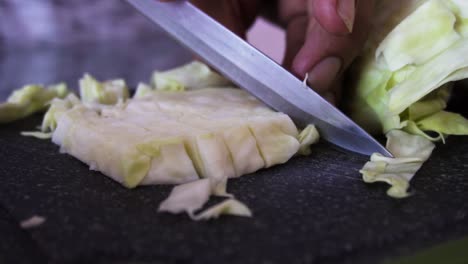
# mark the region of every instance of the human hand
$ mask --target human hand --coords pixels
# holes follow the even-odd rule
[[[346,70],[362,49],[369,30],[374,1],[372,0],[279,0],[279,17],[286,26],[286,52],[283,65],[300,78],[308,77],[308,82],[311,87],[331,103],[337,104],[341,98],[343,72]]]
[[[342,75],[345,70],[359,53],[366,39],[370,23],[374,0],[278,0],[278,13],[280,22],[286,26],[286,51],[283,65],[299,78],[303,79],[307,76],[309,85],[322,96],[333,104],[337,104],[341,97]],[[265,0],[191,0],[192,3],[241,37],[245,37],[247,31],[255,20],[263,4],[267,4]]]

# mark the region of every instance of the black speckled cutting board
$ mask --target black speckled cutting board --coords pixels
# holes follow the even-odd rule
[[[187,216],[157,213],[158,204],[169,194],[171,186],[144,187],[128,190],[97,172],[90,171],[86,165],[67,155],[60,154],[57,147],[49,141],[19,136],[20,131],[33,129],[40,123],[41,115],[36,116],[0,127],[0,263],[375,263],[441,242],[468,235],[468,137],[450,137],[445,144],[439,144],[433,155],[418,173],[412,183],[414,195],[407,199],[399,200],[386,197],[386,184],[364,184],[358,171],[366,161],[367,157],[340,151],[323,142],[314,146],[313,153],[307,157],[296,157],[287,163],[229,181],[228,190],[252,208],[254,218],[224,217],[216,221],[192,222]],[[103,55],[95,57],[95,63],[79,64],[87,50],[76,49],[69,52],[62,50],[55,59],[55,68],[63,71],[53,78],[59,80],[72,80],[86,70],[101,76],[108,76],[128,71],[131,80],[141,78],[141,73],[134,73],[134,67],[121,65],[139,58],[149,58],[150,50],[141,51],[139,55],[121,55],[125,49],[117,49],[116,53],[106,50]],[[9,74],[20,70],[22,64],[10,58],[10,62],[2,61],[0,75],[7,84],[30,82],[24,76],[22,81]],[[46,222],[41,226],[28,230],[19,229],[18,222],[34,215],[46,216]],[[66,65],[73,60],[81,67],[67,69]],[[146,75],[153,64],[147,62],[143,70]],[[30,58],[23,54],[12,58]]]

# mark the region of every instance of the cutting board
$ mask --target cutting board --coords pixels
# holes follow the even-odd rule
[[[286,163],[229,181],[228,190],[251,208],[254,214],[252,218],[223,217],[216,221],[194,222],[184,215],[174,215],[157,212],[158,205],[170,192],[171,186],[148,186],[129,190],[67,155],[59,153],[59,148],[49,141],[20,136],[20,131],[33,130],[41,121],[41,114],[0,127],[0,263],[271,263],[376,263],[451,239],[456,239],[468,233],[468,137],[450,137],[445,144],[439,144],[431,158],[418,173],[412,183],[413,196],[400,200],[389,198],[385,193],[388,186],[384,184],[364,184],[358,171],[369,157],[341,151],[324,142],[314,145],[311,156],[294,158]],[[21,68],[38,55],[38,50],[9,55],[8,59],[1,60],[0,78],[9,88],[36,79],[40,82],[65,81],[74,86],[78,77],[86,70],[102,78],[125,77],[132,83],[148,78],[151,69],[168,65],[168,61],[153,55],[154,46],[128,51],[124,47],[85,49],[81,48],[50,50],[27,71]],[[35,228],[24,230],[17,226],[19,222],[34,215],[44,216],[47,221]],[[48,71],[42,69],[45,64],[51,67]]]

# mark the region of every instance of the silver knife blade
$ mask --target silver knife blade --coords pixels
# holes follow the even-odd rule
[[[302,82],[268,57],[253,47],[207,15],[185,0],[179,0],[168,2],[161,2],[157,0],[127,0],[129,3],[186,47],[203,58],[207,63],[236,84],[249,92],[274,109],[290,116],[297,125],[302,126],[309,124],[315,124],[322,138],[342,148],[355,152],[367,155],[377,152],[387,156],[392,156],[380,143],[336,108],[330,104]]]

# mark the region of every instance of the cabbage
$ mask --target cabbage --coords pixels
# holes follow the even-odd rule
[[[190,85],[180,91],[154,88],[142,83],[138,87],[135,96],[131,99],[126,99],[121,89],[105,90],[106,85],[95,80],[88,74],[81,81],[81,95],[87,98],[80,101],[76,96],[70,94],[67,98],[52,100],[50,108],[43,120],[42,129],[43,133],[52,132],[52,141],[61,147],[61,152],[69,154],[89,165],[91,170],[98,170],[128,188],[133,188],[140,185],[169,184],[177,185],[166,200],[161,203],[159,210],[163,212],[177,213],[186,212],[193,220],[205,220],[217,217],[222,214],[251,216],[250,210],[226,191],[228,179],[286,162],[296,154],[308,154],[310,145],[318,141],[319,135],[314,125],[307,126],[300,134],[292,121],[287,115],[273,111],[254,97],[241,89],[225,87],[202,88]],[[177,72],[181,80],[194,79],[198,76],[186,77],[192,73],[194,63],[168,72]],[[211,195],[228,197],[227,200],[197,213]],[[221,85],[226,82],[218,77],[216,73],[210,71],[201,74],[205,81],[210,80],[210,85]]]
[[[167,199],[161,203],[158,210],[162,212],[168,212],[178,214],[176,213],[186,212],[191,216],[195,214],[196,210],[200,209],[209,199],[211,192],[211,188],[210,179],[201,179],[196,181],[187,183],[174,187],[171,193]]]
[[[444,111],[449,99],[451,82],[468,78],[468,23],[467,0],[381,0],[376,5],[374,27],[363,53],[351,70],[354,79],[350,113],[355,121],[369,131],[375,133],[385,133],[389,139],[389,147],[402,145],[409,135],[405,133],[398,133],[392,131],[403,131],[421,137],[417,140],[429,146],[431,141],[443,140],[449,135],[468,135],[468,121],[461,115]],[[404,197],[410,180],[429,155],[432,150],[424,153],[424,159],[418,156],[423,153],[414,152],[413,158],[419,159],[417,164],[400,159],[398,153],[394,153],[395,159],[383,158],[375,154],[371,157],[371,161],[361,171],[366,182],[385,181],[393,186],[389,191],[389,196]],[[420,145],[412,140],[407,147],[417,150]]]
[[[124,80],[120,79],[111,80],[103,82],[98,81],[93,77],[89,74],[85,74],[79,81],[80,91],[80,97],[84,103],[112,104],[116,104],[117,102],[126,100],[129,96],[128,89]]]
[[[395,157],[385,157],[378,153],[373,154],[370,161],[366,163],[360,171],[362,173],[364,181],[369,183],[378,182],[385,182],[391,185],[387,192],[388,195],[397,198],[403,198],[409,196],[409,182],[422,165],[430,156],[435,146],[431,141],[417,135],[412,135],[400,130],[393,130],[387,133],[387,148]]]
[[[133,98],[140,98],[146,96],[154,91],[152,87],[149,85],[145,83],[139,83],[136,90]]]
[[[183,91],[186,89],[195,89],[211,87],[231,86],[231,83],[226,79],[220,75],[214,72],[206,65],[198,61],[194,61],[180,67],[163,72],[157,71],[153,73],[151,82],[154,89],[162,91]]]
[[[187,212],[190,217],[194,220],[206,220],[219,217],[220,215],[225,214],[248,217],[252,215],[250,209],[242,203],[232,197],[211,207],[206,209],[199,213],[195,213],[209,200],[210,195],[213,193],[212,187],[213,187],[211,179],[201,179],[196,181],[175,186],[168,198],[161,203],[158,211],[163,212],[176,213]]]
[[[39,111],[45,110],[48,104],[52,99],[65,97],[68,93],[67,86],[63,83],[53,85],[46,87],[39,85],[27,85],[13,92],[9,97],[6,102],[0,104],[0,123],[6,123],[21,119]]]
[[[229,199],[225,201],[211,207],[196,215],[192,216],[192,219],[197,220],[207,220],[217,218],[221,215],[230,215],[246,217],[252,217],[252,212],[246,205],[239,201],[235,199]]]
[[[44,116],[40,132],[22,132],[23,136],[31,136],[43,139],[52,138],[52,142],[60,146],[60,152],[72,155],[88,165],[90,169],[99,171],[128,188],[133,188],[142,185],[165,184],[176,184],[168,198],[160,204],[159,211],[174,213],[186,212],[194,220],[208,220],[226,214],[241,216],[252,216],[251,210],[227,192],[228,178],[239,177],[269,167],[286,162],[296,154],[308,155],[310,146],[318,141],[319,135],[314,125],[308,125],[301,133],[287,115],[273,111],[247,92],[233,87],[227,87],[228,81],[198,61],[165,72],[156,72],[153,77],[156,87],[140,83],[133,98],[128,99],[128,91],[124,80],[117,80],[100,82],[87,73],[80,81],[80,98],[71,93],[48,97],[49,110]],[[43,88],[29,87],[13,95],[10,102],[23,102],[29,108],[36,94],[42,92]],[[227,197],[224,201],[198,212],[212,195]]]
[[[207,88],[179,93],[155,91],[146,97],[128,100],[125,104],[102,108],[98,108],[84,104],[63,107],[64,101],[57,101],[51,108],[49,113],[58,109],[66,109],[58,115],[54,113],[55,120],[48,120],[52,124],[57,123],[52,139],[55,143],[61,146],[62,151],[70,154],[85,162],[128,187],[134,187],[140,184],[180,184],[201,178],[210,178],[215,184],[214,192],[220,195],[225,193],[226,178],[237,177],[267,167],[285,162],[298,152],[300,145],[297,129],[288,116],[271,110],[243,90],[230,88],[217,89]],[[104,152],[110,154],[100,155]],[[50,125],[51,130],[55,125]]]

